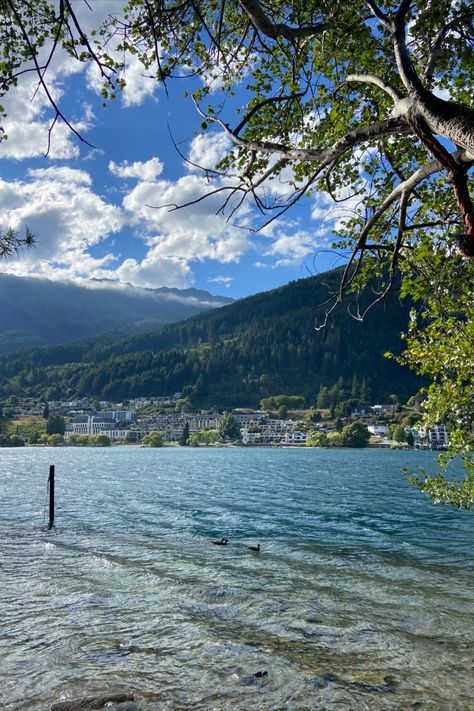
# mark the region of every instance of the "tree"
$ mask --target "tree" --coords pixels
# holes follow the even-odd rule
[[[311,410],[307,417],[308,420],[313,423],[317,423],[321,421],[322,417],[320,412],[317,410]]]
[[[190,437],[189,442],[190,446],[195,446],[215,444],[217,437],[217,432],[213,430],[203,430],[203,431],[195,433]]]
[[[63,417],[59,415],[49,415],[46,426],[46,431],[48,435],[58,434],[63,435],[65,431],[65,422]]]
[[[438,473],[432,474],[421,468],[417,474],[407,471],[410,481],[437,503],[444,502],[459,508],[472,509],[474,505],[474,304],[472,296],[472,286],[474,282],[474,263],[470,263],[470,272],[466,280],[466,269],[460,268],[459,257],[448,263],[439,260],[436,283],[431,290],[423,283],[417,282],[419,298],[424,304],[420,314],[413,310],[409,329],[406,335],[406,348],[399,360],[431,379],[431,383],[423,392],[424,398],[419,406],[424,426],[429,427],[442,422],[450,431],[448,452],[438,458]],[[464,479],[450,479],[447,474],[448,465],[455,457],[461,457],[465,468]]]
[[[319,409],[325,409],[329,407],[331,403],[329,392],[327,386],[321,386],[316,400],[316,404]]]
[[[343,446],[342,433],[336,432],[330,432],[327,436],[328,445],[331,447],[339,447]]]
[[[21,447],[25,445],[25,441],[24,440],[21,436],[16,434],[12,434],[9,438],[9,442],[8,446],[17,447]]]
[[[399,425],[395,425],[392,430],[392,439],[398,442],[407,442],[407,434],[403,426]]]
[[[49,420],[48,419],[50,415],[50,411],[48,403],[46,403],[43,410],[42,415],[43,418],[47,420]]]
[[[228,440],[233,441],[237,440],[241,438],[240,427],[239,423],[235,418],[230,412],[226,412],[223,417],[219,423],[218,430],[218,435],[221,440]]]
[[[30,248],[34,245],[35,241],[33,233],[26,227],[24,232],[24,236],[22,236],[19,230],[15,230],[10,227],[6,229],[0,229],[0,259],[7,258],[18,255],[20,249],[25,247]],[[4,136],[1,126],[0,127],[0,142]]]
[[[152,431],[143,437],[140,444],[147,446],[152,447],[164,447],[164,434],[161,432]]]
[[[342,446],[358,448],[367,446],[370,438],[370,434],[367,427],[361,423],[357,422],[353,422],[343,428],[341,435]]]
[[[279,410],[279,408],[283,407],[287,409],[302,409],[305,405],[305,398],[299,395],[285,395],[276,395],[261,399],[260,402],[260,408],[263,410]]]
[[[178,400],[177,401],[175,407],[176,411],[179,412],[187,413],[192,412],[192,404],[190,399],[186,397],[187,398],[182,398]]]
[[[47,436],[47,444],[50,446],[62,446],[64,443],[64,439],[62,435],[58,433],[54,433]]]
[[[179,438],[178,443],[180,446],[187,446],[189,442],[189,423],[186,421],[183,428],[182,432]]]
[[[89,445],[97,447],[105,447],[111,445],[111,440],[109,436],[105,434],[98,434],[89,437]]]
[[[309,432],[306,442],[306,446],[317,447],[324,447],[328,446],[328,438],[325,433],[315,430]]]
[[[345,417],[350,416],[353,409],[357,406],[359,401],[356,399],[352,398],[338,403],[335,408],[335,414],[339,417]]]

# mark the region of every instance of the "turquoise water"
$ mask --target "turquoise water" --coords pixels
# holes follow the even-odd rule
[[[431,504],[405,481],[400,468],[434,462],[432,453],[360,450],[272,449],[0,449],[0,708],[44,711],[52,701],[108,691],[133,691],[142,710],[226,710],[397,711],[404,709],[463,711],[473,708],[474,572],[474,515]],[[49,532],[44,518],[48,464],[56,464],[56,527]],[[225,535],[230,540],[228,547],[213,546],[211,539]],[[263,547],[258,555],[246,547],[258,543]],[[253,675],[260,670],[269,672],[261,679]]]

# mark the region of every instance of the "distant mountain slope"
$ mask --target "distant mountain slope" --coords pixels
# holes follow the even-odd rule
[[[204,310],[232,302],[232,299],[212,296],[207,292],[192,289],[182,290],[165,288],[157,289],[144,289],[131,286],[119,286],[113,282],[94,280],[83,286],[72,283],[50,281],[42,279],[17,277],[0,273],[0,355],[13,353],[26,348],[62,343],[109,331],[119,330],[119,335],[155,329],[165,324],[185,319]]]
[[[335,272],[297,281],[275,290],[259,294],[165,327],[158,332],[142,334],[110,343],[103,338],[26,352],[18,356],[0,360],[0,372],[4,395],[13,392],[45,394],[52,399],[81,395],[116,400],[148,395],[164,395],[179,391],[191,397],[194,404],[223,406],[254,405],[263,397],[277,393],[302,394],[312,403],[321,386],[331,387],[339,380],[349,396],[355,382],[370,388],[373,400],[383,400],[393,393],[406,398],[418,389],[420,382],[412,373],[382,355],[387,351],[400,351],[400,332],[407,327],[408,309],[394,299],[371,311],[363,324],[350,317],[345,308],[340,308],[324,334],[314,331],[315,318],[323,311],[315,307],[327,298],[328,284],[336,287],[339,273]]]

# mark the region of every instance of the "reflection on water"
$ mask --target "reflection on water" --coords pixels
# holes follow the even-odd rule
[[[0,513],[1,544],[0,585],[0,705],[8,710],[41,711],[55,700],[109,691],[133,691],[142,710],[224,710],[398,711],[405,709],[466,711],[472,705],[473,581],[472,547],[474,540],[472,515],[430,505],[399,474],[403,465],[427,464],[432,454],[365,451],[198,449],[155,450],[116,448],[109,450],[1,450]],[[43,519],[48,464],[56,462],[57,527],[49,532]],[[211,539],[225,535],[230,541],[227,547],[212,546]],[[248,545],[261,542],[262,553],[249,552]]]

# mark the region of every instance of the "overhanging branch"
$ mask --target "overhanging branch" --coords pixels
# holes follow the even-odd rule
[[[291,41],[302,38],[315,37],[319,35],[326,29],[330,27],[329,23],[319,23],[306,25],[299,27],[292,27],[286,24],[280,23],[273,23],[263,9],[261,4],[256,0],[239,0],[240,5],[248,15],[252,24],[256,30],[271,39],[276,39],[282,37]]]

